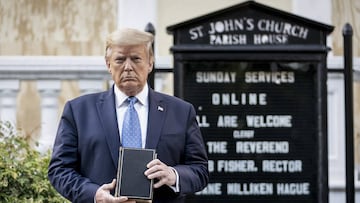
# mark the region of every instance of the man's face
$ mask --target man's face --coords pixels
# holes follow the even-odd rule
[[[112,46],[111,56],[106,57],[106,62],[108,70],[111,74],[114,81],[118,88],[128,96],[134,96],[142,90],[147,81],[148,75],[152,70],[153,65],[148,52],[145,45],[134,45],[130,46]]]

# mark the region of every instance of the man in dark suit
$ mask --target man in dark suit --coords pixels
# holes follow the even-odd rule
[[[66,103],[58,128],[48,172],[49,179],[53,186],[65,197],[73,202],[134,202],[125,197],[114,197],[115,180],[117,173],[118,151],[122,143],[122,128],[125,112],[128,105],[126,101],[128,97],[136,97],[138,102],[134,105],[139,117],[141,132],[141,148],[156,149],[157,158],[146,165],[148,169],[144,172],[148,179],[155,179],[153,203],[184,203],[185,195],[194,193],[201,190],[207,185],[209,175],[207,165],[207,156],[201,133],[196,120],[196,115],[193,105],[175,97],[156,92],[147,86],[148,75],[153,69],[153,55],[152,48],[153,36],[149,33],[133,29],[122,29],[112,33],[107,37],[105,59],[108,70],[114,81],[114,85],[109,91],[82,96]]]

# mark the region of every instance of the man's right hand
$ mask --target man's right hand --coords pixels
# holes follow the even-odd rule
[[[128,200],[128,198],[124,196],[119,197],[115,197],[110,194],[110,190],[114,189],[116,184],[116,180],[114,179],[111,183],[107,184],[103,184],[96,192],[95,197],[95,202],[98,203],[136,203],[136,201],[132,200]]]

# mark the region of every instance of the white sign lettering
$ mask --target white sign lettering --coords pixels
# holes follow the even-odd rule
[[[246,118],[246,122],[248,127],[261,128],[277,128],[284,127],[288,128],[292,127],[292,116],[290,115],[264,115],[266,116],[260,115],[247,115]]]
[[[257,24],[258,29],[261,31],[266,31],[274,33],[283,34],[299,38],[306,39],[308,34],[308,29],[304,27],[298,25],[294,25],[287,22],[278,21],[266,19],[260,19]]]
[[[220,183],[210,183],[201,191],[196,193],[196,195],[221,195],[222,193],[221,186],[223,185]]]
[[[199,83],[235,83],[236,81],[236,72],[224,72],[220,71],[212,72],[204,72],[198,71],[200,72],[196,72],[196,82]]]
[[[243,34],[224,34],[220,35],[210,35],[210,44],[213,45],[232,45],[247,44],[247,36]]]
[[[255,161],[253,160],[218,160],[217,163],[217,172],[257,172],[258,170],[258,169],[255,165]]]
[[[233,133],[233,138],[239,139],[244,138],[253,138],[255,133],[254,130],[234,130]]]
[[[228,183],[227,186],[227,194],[230,195],[272,195],[273,193],[273,184],[269,183]]]
[[[239,45],[248,44],[250,40],[247,39],[252,37],[254,45],[269,44],[287,44],[289,41],[289,37],[292,37],[306,40],[309,35],[309,29],[303,26],[283,21],[279,21],[271,19],[255,19],[247,17],[240,18],[233,18],[210,22],[207,24],[193,27],[188,30],[191,40],[195,40],[209,36],[209,45]]]
[[[210,27],[210,29],[208,32],[209,34],[213,34],[226,32],[235,31],[243,31],[245,30],[250,31],[254,29],[254,19],[245,17],[241,19],[228,19],[221,21],[211,22],[209,23]]]
[[[207,141],[208,151],[211,155],[213,153],[226,154],[227,152],[227,142],[223,141],[209,141],[208,143]]]
[[[199,127],[206,128],[210,127],[210,123],[207,122],[207,116],[205,115],[197,115],[196,118],[198,122]]]
[[[262,163],[262,171],[265,172],[275,172],[279,173],[284,172],[288,172],[292,173],[297,172],[302,172],[302,161],[300,160],[263,160]]]
[[[277,186],[277,194],[280,195],[310,195],[310,183],[306,182],[302,183],[279,183],[275,186]]]
[[[286,141],[253,141],[255,142],[247,141],[237,141],[236,144],[236,153],[240,153],[251,154],[249,153],[262,154],[267,153],[272,154],[277,153],[284,154],[289,152],[289,143]]]
[[[224,127],[237,128],[238,126],[238,122],[237,124],[238,118],[238,116],[234,115],[220,115],[218,116],[217,127]]]
[[[238,104],[245,105],[267,105],[267,101],[266,100],[267,94],[265,93],[242,93],[239,95],[235,93],[212,93],[211,95],[211,99],[212,105],[240,105]]]
[[[202,33],[203,26],[199,26],[192,28],[189,30],[190,38],[190,39],[195,40],[204,36],[203,31]]]
[[[273,34],[254,34],[253,39],[253,44],[257,45],[266,44],[286,44],[288,41],[288,37],[287,35]]]
[[[248,83],[272,83],[280,85],[280,84],[285,83],[294,83],[295,81],[295,73],[293,72],[283,71],[269,72],[261,71],[257,71],[255,72],[245,72],[245,82]]]
[[[210,173],[213,172],[214,172],[215,166],[214,165],[214,161],[212,160],[208,160],[208,169]]]

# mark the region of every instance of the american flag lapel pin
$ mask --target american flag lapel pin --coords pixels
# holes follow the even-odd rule
[[[157,110],[163,112],[164,111],[163,107],[159,106],[158,105]]]

